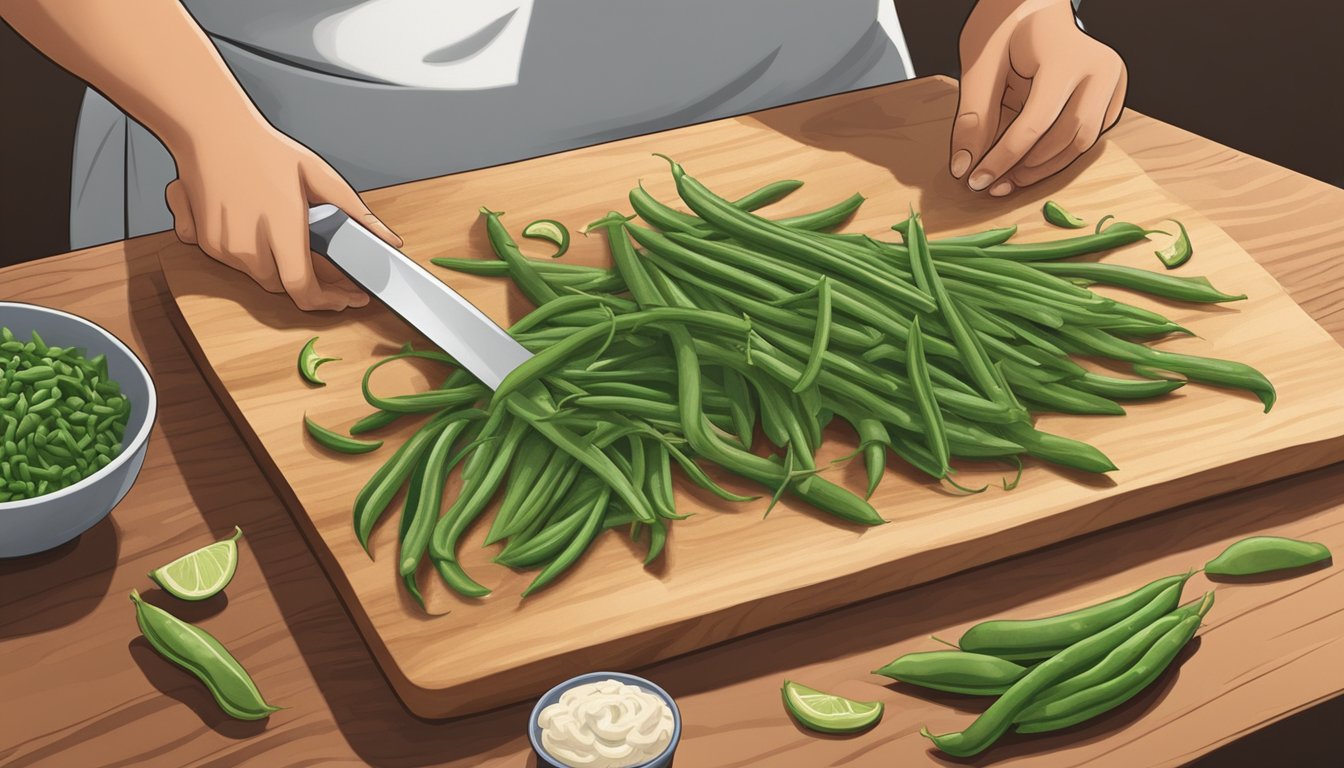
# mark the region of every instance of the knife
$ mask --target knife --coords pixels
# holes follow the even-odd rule
[[[328,258],[347,275],[493,390],[497,388],[507,374],[532,357],[531,353],[465,298],[419,265],[332,205],[318,205],[309,210],[310,248]]]

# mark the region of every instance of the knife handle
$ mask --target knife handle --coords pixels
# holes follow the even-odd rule
[[[334,205],[326,204],[320,204],[309,209],[310,249],[322,255],[327,255],[331,241],[338,229],[347,221],[351,221],[348,215]]]

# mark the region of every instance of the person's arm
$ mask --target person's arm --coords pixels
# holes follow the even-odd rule
[[[971,189],[1001,197],[1061,171],[1094,145],[1100,135],[1117,121],[1123,108],[1127,77],[1123,60],[1117,53],[1078,28],[1070,0],[979,0],[962,30],[960,42],[961,72],[960,98],[951,139],[950,171],[954,177],[965,179]]]
[[[250,275],[268,291],[287,292],[301,309],[336,309],[367,304],[367,297],[326,260],[309,252],[306,207],[321,202],[336,204],[391,244],[401,245],[400,239],[372,215],[342,177],[314,153],[276,130],[262,117],[233,76],[208,38],[177,0],[138,0],[129,4],[99,0],[0,0],[0,16],[49,58],[92,85],[158,137],[172,154],[180,176],[165,190],[177,234],[184,242],[197,243],[210,256]]]

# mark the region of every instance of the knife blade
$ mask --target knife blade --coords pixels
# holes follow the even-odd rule
[[[309,210],[310,248],[328,258],[346,274],[493,390],[497,388],[505,376],[533,355],[503,329],[453,289],[332,205],[317,205]]]

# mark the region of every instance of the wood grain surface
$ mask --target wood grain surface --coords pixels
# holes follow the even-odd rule
[[[481,548],[486,524],[462,544],[464,566],[495,593],[479,602],[451,595],[427,564],[421,573],[430,617],[411,602],[395,573],[396,525],[378,528],[366,555],[353,533],[350,508],[362,484],[415,427],[393,432],[382,452],[340,457],[315,445],[300,424],[303,411],[328,427],[343,429],[371,411],[358,389],[364,369],[415,333],[381,304],[327,317],[298,311],[286,296],[259,293],[250,279],[179,243],[164,249],[160,260],[199,363],[299,518],[384,669],[411,710],[430,718],[470,713],[528,698],[596,664],[643,664],[931,579],[1194,500],[1310,469],[1344,458],[1344,353],[1235,242],[1197,212],[1162,192],[1116,144],[1107,144],[1065,175],[1006,201],[990,201],[953,183],[942,158],[955,98],[933,83],[862,91],[518,163],[381,190],[367,196],[373,210],[407,240],[407,254],[444,278],[497,322],[511,323],[531,308],[506,280],[461,276],[429,265],[435,255],[492,258],[476,209],[506,209],[514,230],[539,217],[555,217],[575,228],[625,206],[625,193],[638,177],[656,194],[674,198],[665,163],[650,154],[666,151],[724,197],[737,197],[771,179],[798,178],[807,185],[773,210],[784,216],[822,207],[858,191],[869,199],[845,230],[878,236],[913,203],[934,235],[1017,223],[1022,242],[1062,236],[1040,219],[1041,203],[1053,197],[1092,221],[1108,213],[1152,226],[1171,216],[1184,221],[1199,254],[1181,273],[1205,274],[1214,284],[1250,300],[1213,308],[1124,298],[1168,315],[1199,336],[1161,342],[1161,348],[1247,362],[1265,373],[1281,392],[1269,415],[1248,395],[1191,385],[1173,397],[1131,406],[1128,418],[1047,416],[1037,426],[1100,446],[1121,469],[1102,479],[1030,464],[1017,490],[968,496],[943,491],[895,464],[871,502],[892,524],[864,531],[832,523],[791,499],[762,521],[767,498],[748,505],[729,505],[680,481],[677,508],[698,515],[673,525],[666,559],[645,571],[622,533],[609,532],[564,580],[526,601],[518,597],[535,572],[516,573],[489,563],[500,547]],[[320,352],[343,358],[322,368],[328,387],[313,389],[294,371],[297,349],[318,334]],[[372,380],[379,393],[421,391],[430,386],[425,371],[407,365]],[[1104,258],[1108,262],[1161,270],[1146,241]],[[606,260],[604,237],[578,238],[566,260],[595,264]],[[819,459],[820,466],[853,450],[852,437],[836,427]],[[961,483],[997,482],[1003,465],[959,476]],[[860,461],[830,474],[862,489]]]
[[[325,766],[329,765],[522,767],[532,765],[524,733],[528,704],[450,721],[427,721],[407,713],[380,672],[300,532],[246,449],[168,322],[170,304],[155,257],[169,236],[160,235],[0,270],[0,298],[37,302],[83,314],[116,332],[145,360],[161,389],[161,413],[139,483],[113,514],[74,543],[42,555],[0,563],[0,764],[11,766]],[[1257,533],[1309,536],[1344,552],[1344,466],[1335,466],[1186,507],[642,669],[678,697],[686,725],[678,766],[958,765],[929,753],[917,727],[954,728],[971,721],[965,703],[881,690],[867,671],[907,650],[929,647],[926,635],[952,633],[990,617],[1056,612],[1204,561],[1238,538]],[[1223,586],[1198,648],[1161,687],[1101,721],[1057,735],[1005,744],[975,764],[1176,766],[1293,713],[1344,693],[1344,586],[1334,569],[1283,582]],[[1344,342],[1344,193],[1129,111],[1107,140],[1121,146],[1169,193],[1201,211],[1245,247],[1335,339]],[[138,637],[127,593],[133,587],[170,606],[144,576],[147,570],[230,531],[236,523],[247,531],[239,570],[226,595],[196,606],[170,605],[218,636],[245,662],[268,697],[290,708],[261,723],[239,723],[221,715],[196,681],[155,655]],[[785,677],[886,701],[887,717],[874,732],[855,738],[818,738],[796,729],[778,704],[778,684]],[[1274,753],[1234,764],[1318,764],[1289,756],[1327,754],[1303,744],[1278,744]],[[924,81],[907,86],[953,92],[951,83]]]

